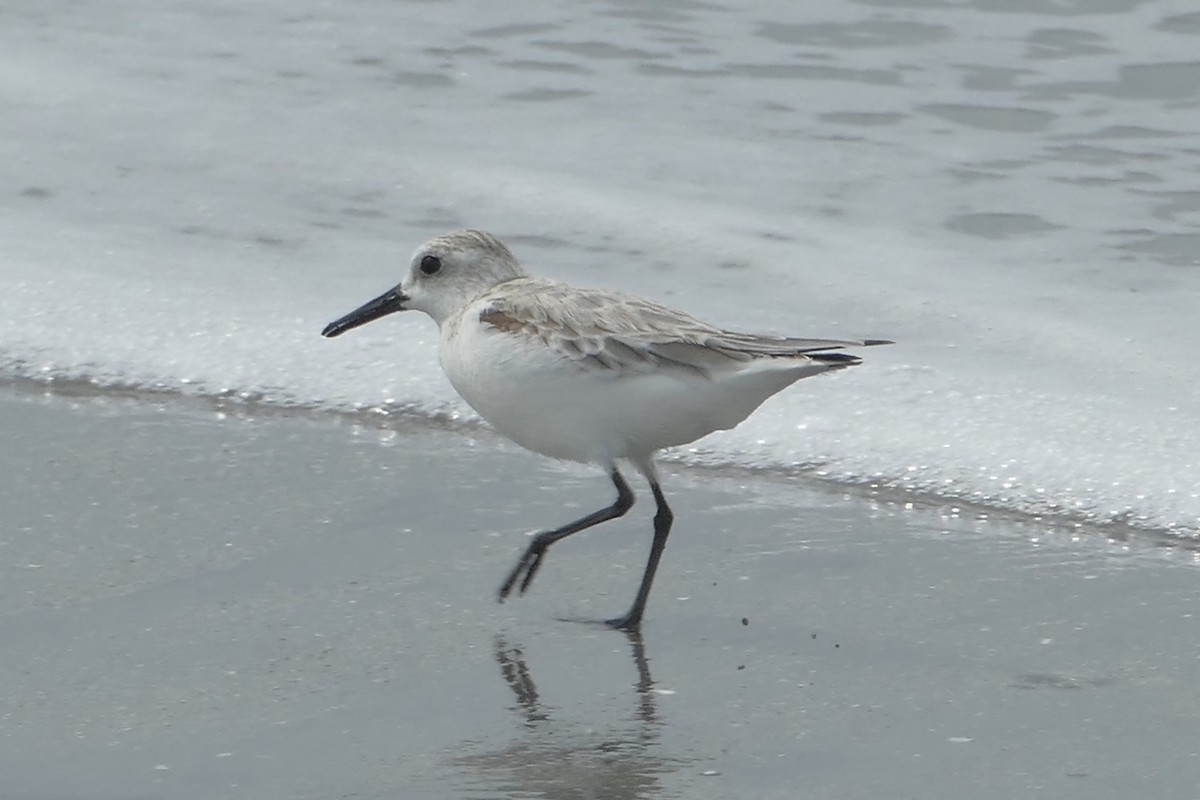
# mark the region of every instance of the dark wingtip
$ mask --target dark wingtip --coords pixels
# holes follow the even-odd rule
[[[844,366],[852,366],[861,363],[862,359],[856,355],[839,352],[813,352],[804,354],[811,360],[819,363],[828,364],[834,364]]]
[[[874,339],[870,339],[863,341],[862,346],[868,346],[885,345],[894,344],[894,342],[890,340]]]

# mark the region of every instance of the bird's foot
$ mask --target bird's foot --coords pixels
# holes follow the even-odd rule
[[[624,616],[604,621],[604,624],[612,628],[630,633],[634,633],[640,631],[641,617],[641,613],[634,614],[632,612]]]
[[[523,553],[514,567],[501,586],[498,592],[498,601],[503,602],[509,595],[514,587],[520,581],[518,593],[523,594],[527,591],[542,561],[546,548],[545,544],[535,539]]]

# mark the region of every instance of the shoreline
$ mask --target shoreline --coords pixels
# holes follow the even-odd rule
[[[1094,537],[1132,547],[1200,553],[1200,531],[1167,527],[1139,526],[1126,521],[1100,521],[1075,513],[1043,514],[990,505],[977,501],[883,485],[868,480],[844,481],[817,474],[821,467],[750,466],[733,462],[686,461],[666,451],[657,457],[658,464],[677,470],[720,478],[752,478],[784,487],[800,483],[813,490],[854,497],[864,502],[882,502],[944,515],[948,520],[995,521],[1006,524],[1043,527],[1058,535]],[[353,411],[309,404],[264,400],[250,393],[198,394],[179,387],[147,387],[123,384],[103,384],[77,378],[38,378],[0,375],[0,391],[9,390],[17,395],[60,397],[66,399],[124,400],[133,403],[165,404],[184,410],[221,413],[244,419],[295,418],[395,433],[412,428],[450,432],[465,436],[484,436],[504,447],[514,447],[478,417],[432,413],[403,406],[388,408],[367,405]]]

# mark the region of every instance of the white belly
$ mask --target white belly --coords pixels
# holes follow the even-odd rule
[[[644,459],[657,450],[689,443],[715,430],[732,428],[743,420],[768,397],[802,377],[824,370],[813,365],[766,361],[748,364],[744,370],[711,378],[687,373],[612,374],[588,372],[535,341],[468,323],[444,332],[440,353],[441,366],[460,395],[500,433],[528,449],[555,458],[605,464],[619,458]]]

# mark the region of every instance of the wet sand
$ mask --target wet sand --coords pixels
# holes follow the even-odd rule
[[[676,522],[640,639],[574,620],[618,615],[631,601],[650,540],[648,493],[628,516],[555,546],[529,595],[498,605],[494,592],[532,531],[608,504],[611,486],[597,471],[544,461],[492,437],[413,426],[388,431],[299,416],[224,416],[193,402],[49,396],[0,387],[3,426],[0,554],[0,796],[17,798],[655,798],[1129,798],[1195,798],[1200,790],[1200,566],[1193,552],[1010,521],[980,520],[851,495],[803,481],[664,469]]]

